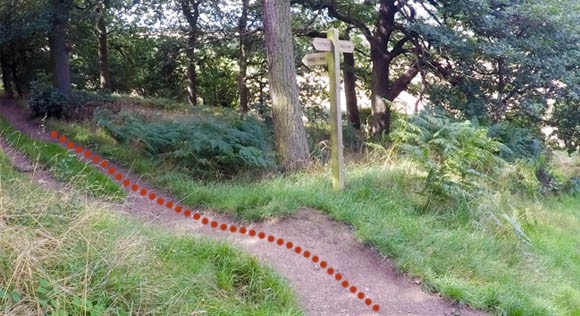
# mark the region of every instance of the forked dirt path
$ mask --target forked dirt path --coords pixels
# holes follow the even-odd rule
[[[223,232],[182,216],[139,195],[131,192],[123,203],[109,205],[110,209],[115,209],[147,222],[163,226],[182,234],[192,234],[213,239],[225,240],[241,247],[274,269],[288,280],[297,295],[301,308],[309,315],[426,315],[485,315],[485,313],[456,305],[441,297],[423,292],[420,286],[407,277],[397,275],[391,262],[353,237],[352,229],[345,225],[334,221],[314,210],[304,208],[287,218],[256,223],[245,226],[290,241],[326,261],[349,282],[373,300],[373,304],[380,304],[380,311],[375,313],[353,294],[346,289],[317,264],[292,251],[269,242],[237,233]],[[10,100],[0,98],[0,115],[8,120],[18,129],[31,137],[48,141],[54,141],[40,124],[29,120],[27,112]],[[61,185],[44,172],[36,168],[23,156],[16,151],[10,149],[5,142],[0,142],[3,149],[20,169],[27,171],[41,182],[53,188]],[[233,219],[222,214],[216,214],[203,211],[203,215],[222,223],[238,225]],[[118,171],[127,175],[130,181],[146,188],[150,187],[123,167],[115,165]],[[176,203],[181,202],[158,190],[153,190]]]

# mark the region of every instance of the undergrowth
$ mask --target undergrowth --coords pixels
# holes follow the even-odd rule
[[[127,219],[108,210],[103,205],[87,201],[79,191],[49,191],[39,187],[10,167],[10,163],[0,150],[0,315],[184,315],[301,315],[286,282],[270,271],[226,244],[206,241],[187,236],[180,236]]]

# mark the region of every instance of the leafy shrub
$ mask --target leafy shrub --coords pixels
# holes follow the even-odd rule
[[[541,140],[529,129],[515,126],[507,122],[500,122],[489,127],[487,136],[501,142],[499,156],[509,162],[513,162],[517,160],[523,160],[537,162],[540,160],[544,151],[544,147]]]
[[[61,118],[68,110],[69,106],[69,98],[59,90],[45,85],[33,85],[30,96],[28,101],[29,107],[35,117],[44,116]]]
[[[173,167],[182,168],[194,176],[211,177],[231,176],[244,169],[261,168],[266,168],[273,165],[270,155],[269,133],[259,122],[253,119],[229,121],[210,118],[202,119],[198,117],[190,117],[178,122],[160,121],[149,122],[145,119],[130,115],[121,115],[114,118],[109,114],[103,112],[99,114],[98,124],[104,127],[111,136],[119,142],[131,146],[136,150],[140,150]]]
[[[487,129],[474,127],[470,121],[458,122],[445,116],[433,113],[423,113],[418,115],[411,116],[407,119],[399,122],[398,127],[391,136],[394,140],[394,144],[402,153],[407,155],[422,165],[428,173],[425,179],[425,190],[429,197],[429,202],[433,197],[446,198],[458,198],[473,194],[482,181],[488,180],[490,175],[494,174],[502,161],[495,155],[502,144],[487,137]]]

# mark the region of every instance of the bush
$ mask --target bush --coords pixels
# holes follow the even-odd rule
[[[205,178],[226,177],[232,176],[243,170],[269,167],[273,165],[270,155],[270,136],[268,131],[255,119],[220,121],[212,118],[202,119],[198,117],[190,117],[178,122],[161,121],[149,122],[143,118],[126,114],[115,117],[102,111],[99,115],[98,123],[117,141],[155,157],[159,162],[183,169],[192,175]]]
[[[69,98],[59,90],[48,86],[38,85],[33,85],[30,96],[28,101],[29,107],[35,117],[46,116],[60,118],[69,110]]]
[[[472,195],[483,181],[489,180],[495,173],[502,162],[497,156],[501,143],[487,137],[487,129],[474,127],[470,121],[459,122],[442,115],[431,113],[423,113],[418,115],[411,116],[399,123],[398,128],[391,135],[395,145],[402,153],[407,155],[422,165],[427,172],[425,179],[425,191],[429,196],[429,202],[433,197],[444,198],[459,198]]]

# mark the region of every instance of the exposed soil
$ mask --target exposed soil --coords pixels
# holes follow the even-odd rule
[[[196,221],[184,217],[156,204],[137,194],[129,193],[124,202],[119,204],[111,204],[110,208],[120,211],[144,221],[166,227],[180,234],[189,234],[227,241],[237,245],[249,252],[274,269],[289,281],[297,296],[302,309],[309,315],[485,315],[485,313],[456,305],[441,297],[423,292],[419,282],[397,274],[390,260],[381,256],[374,250],[353,237],[352,228],[332,220],[313,209],[302,209],[290,217],[251,224],[246,227],[265,232],[298,245],[316,255],[342,274],[343,279],[356,286],[381,307],[380,313],[375,313],[354,295],[344,288],[320,266],[286,248],[254,237],[215,230]],[[47,141],[52,141],[47,131],[43,130],[41,121],[31,121],[26,110],[9,100],[0,98],[0,114],[27,135]],[[0,142],[3,149],[12,160],[19,170],[31,173],[34,178],[53,187],[62,186],[16,151],[8,147],[5,142]],[[231,217],[203,211],[203,215],[222,223],[238,225]],[[149,189],[151,187],[136,177],[129,175],[129,180]],[[118,171],[128,174],[128,169],[115,165]],[[167,194],[162,194],[168,199],[180,202]]]

